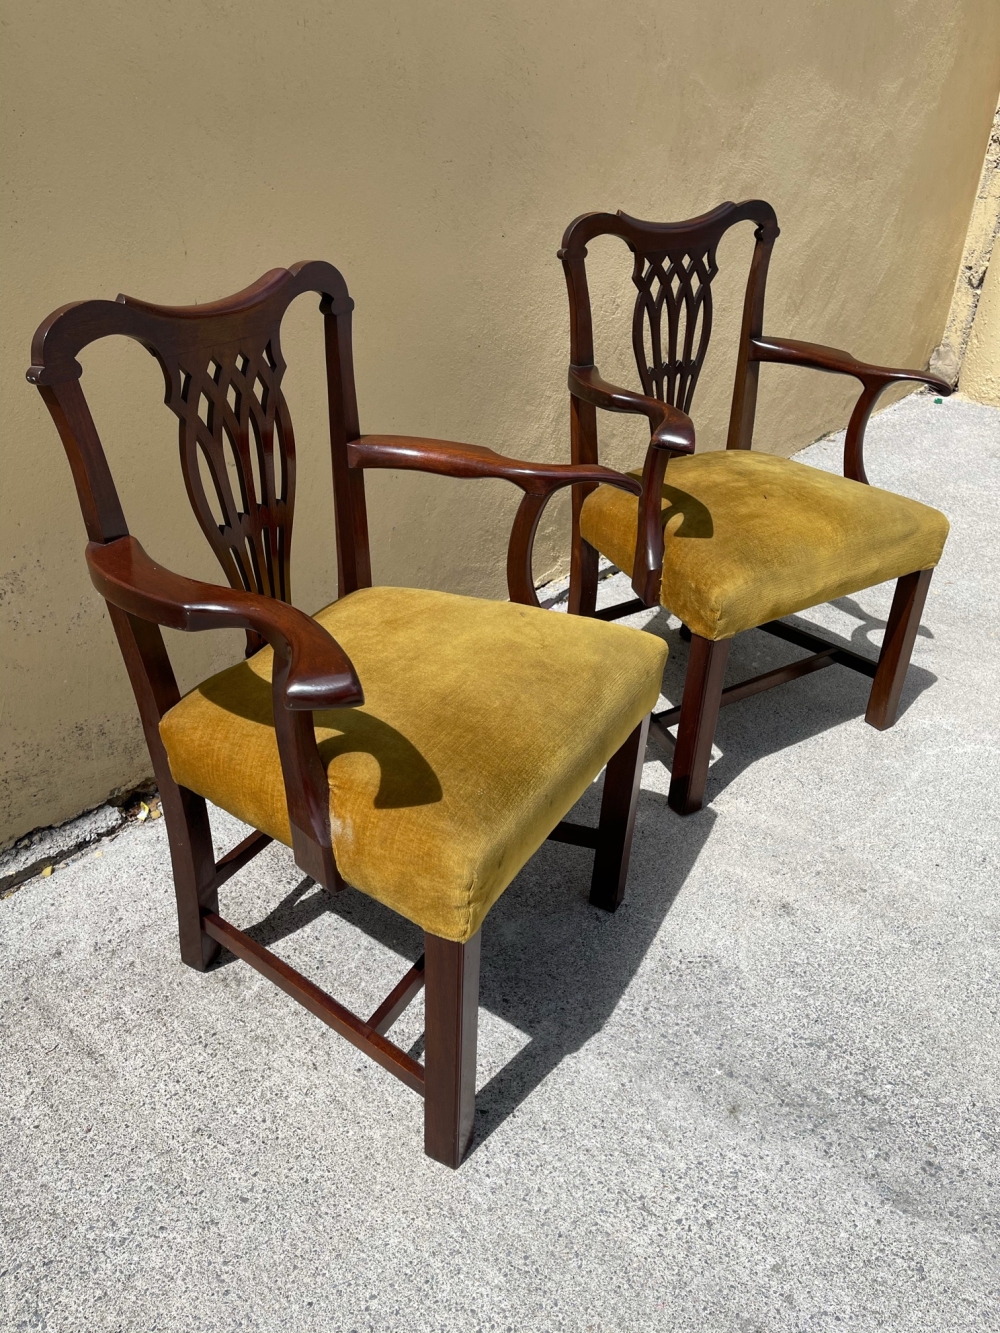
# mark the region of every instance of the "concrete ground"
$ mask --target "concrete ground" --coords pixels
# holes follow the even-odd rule
[[[501,899],[484,926],[477,1145],[457,1174],[423,1157],[420,1100],[244,965],[232,961],[200,976],[178,962],[164,821],[132,824],[48,877],[30,880],[0,904],[4,1052],[0,1096],[0,1328],[95,1332],[541,1330],[730,1333],[980,1333],[1000,1329],[998,1182],[998,515],[1000,410],[919,395],[877,417],[869,430],[871,480],[941,506],[953,531],[931,591],[897,727],[881,735],[863,724],[866,680],[834,667],[724,712],[704,811],[683,821],[666,809],[667,772],[652,746],[645,769],[627,903],[613,918],[587,905],[590,853],[549,842]],[[224,889],[224,914],[364,1013],[419,952],[419,933],[353,891],[333,900],[299,875],[285,848],[272,847]],[[890,599],[881,587],[804,615],[874,654]],[[766,669],[796,650],[754,633],[733,649],[732,678]],[[646,613],[672,647],[663,693],[677,700],[686,657],[674,620]],[[419,1003],[392,1034],[419,1050]],[[810,464],[838,467],[836,440],[807,451]],[[234,820],[218,817],[220,849],[240,836]],[[599,784],[581,802],[580,818],[595,818]]]

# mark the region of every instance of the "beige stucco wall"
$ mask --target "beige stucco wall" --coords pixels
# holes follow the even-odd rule
[[[1000,407],[1000,263],[999,252],[994,248],[994,255],[984,281],[961,370],[959,386],[962,392],[981,402]]]
[[[161,302],[208,300],[237,289],[273,265],[322,256],[342,267],[357,301],[356,354],[363,427],[469,439],[536,458],[566,456],[566,298],[555,252],[563,226],[583,209],[621,207],[642,217],[683,218],[727,199],[761,194],[775,205],[783,231],[773,262],[767,325],[772,332],[847,345],[864,357],[921,365],[941,337],[999,83],[1000,8],[994,0],[845,0],[833,3],[648,0],[516,0],[489,6],[464,1],[176,0],[170,6],[85,0],[4,0],[2,282],[2,595],[5,620],[0,839],[67,817],[149,772],[131,697],[102,605],[84,574],[82,525],[58,439],[36,393],[22,381],[32,329],[58,303],[124,291]],[[213,562],[186,506],[156,365],[135,346],[99,347],[86,355],[86,374],[133,529],[160,560],[211,577]],[[499,486],[379,475],[370,486],[377,578],[501,594],[505,535],[514,500]],[[309,609],[330,599],[335,577],[314,311],[295,309],[286,341],[302,478],[294,600]],[[833,378],[776,369],[766,374],[758,438],[764,447],[789,453],[845,420],[850,390]],[[704,444],[721,444],[731,384],[733,318],[722,284],[716,340],[695,411]],[[239,654],[239,636],[172,636],[185,681]],[[564,525],[543,535],[536,573],[555,570],[564,557]],[[617,432],[608,458],[619,463],[639,457],[640,433]],[[609,315],[626,311],[607,264],[600,307]],[[625,374],[626,360],[604,354],[604,370]],[[723,252],[723,261],[747,254],[746,237]]]
[[[1000,104],[998,104],[989,135],[979,184],[973,204],[952,300],[942,342],[931,355],[930,368],[953,384],[957,384],[965,356],[1000,224]]]

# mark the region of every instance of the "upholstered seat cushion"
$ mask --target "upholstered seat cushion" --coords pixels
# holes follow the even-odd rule
[[[329,779],[333,850],[344,879],[434,934],[463,942],[478,930],[487,910],[657,701],[666,654],[662,639],[635,630],[513,604],[412,589],[381,587],[356,591],[315,615],[350,655],[366,695],[363,707],[314,713],[316,732]],[[286,844],[292,840],[273,723],[271,689],[272,652],[268,647],[247,661],[215,675],[187,695],[164,716],[159,727],[175,780]]]
[[[950,525],[942,513],[918,502],[787,459],[753,451],[725,450],[670,460],[662,503],[666,539],[660,600],[695,633],[712,640],[724,639],[755,626],[911,572],[933,567],[939,560]],[[587,497],[581,512],[581,535],[622,570],[631,574],[635,550],[638,502],[634,495],[603,485]]]

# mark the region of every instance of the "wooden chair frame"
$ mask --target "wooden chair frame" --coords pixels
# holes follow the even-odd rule
[[[508,547],[507,574],[511,599],[538,607],[531,571],[532,544],[543,507],[560,487],[607,483],[639,494],[638,482],[600,466],[533,463],[504,457],[488,449],[438,440],[360,434],[352,363],[351,300],[340,272],[316,260],[272,271],[244,291],[214,304],[164,308],[128,298],[72,304],[54,312],[35,333],[28,380],[37,386],[59,432],[72,470],[89,539],[85,553],[92,580],[105,599],[133,687],[166,818],[177,903],[181,957],[190,967],[204,971],[224,945],[425,1098],[425,1148],[429,1156],[456,1168],[471,1140],[474,1107],[480,935],[463,944],[426,934],[424,955],[366,1020],[355,1014],[219,915],[219,889],[272,840],[257,830],[216,862],[205,799],[173,782],[158,723],[181,697],[159,626],[188,631],[228,627],[246,631],[248,655],[266,642],[274,649],[273,709],[296,864],[330,892],[344,888],[332,851],[329,788],[313,728],[313,710],[363,704],[363,687],[347,654],[324,628],[288,603],[296,456],[290,417],[282,391],[281,319],[292,300],[307,292],[319,295],[324,327],[340,597],[372,583],[363,470],[376,467],[512,481],[523,493]],[[155,563],[130,533],[97,430],[82,389],[79,352],[91,342],[114,334],[135,339],[155,357],[164,374],[167,404],[179,419],[181,467],[196,515],[229,580],[229,587],[190,580]],[[648,717],[608,763],[598,828],[562,822],[549,837],[595,849],[590,902],[612,912],[623,899]],[[426,988],[426,1046],[423,1066],[385,1035],[422,986]]]
[[[580,534],[580,514],[588,489],[573,491],[570,611],[611,621],[659,604],[664,545],[660,497],[669,458],[695,452],[695,429],[688,413],[710,339],[712,319],[711,283],[717,272],[716,249],[724,233],[745,220],[755,224],[755,242],[746,289],[727,444],[727,449],[751,449],[760,364],[768,361],[854,377],[863,385],[845,433],[843,475],[867,484],[863,455],[864,430],[878,398],[890,385],[909,381],[928,385],[944,396],[953,392],[947,381],[927,372],[871,366],[838,349],[762,335],[766,278],[772,248],[779,231],[774,209],[761,199],[737,203],[726,202],[701,217],[670,224],[641,221],[621,213],[587,213],[575,219],[566,230],[560,250],[569,296],[571,353],[569,371],[572,462],[579,466],[598,463],[597,409],[647,416],[651,437],[644,462],[635,554],[631,577],[635,599],[596,611],[599,554]],[[865,721],[882,731],[893,725],[932,571],[922,569],[899,578],[881,651],[877,662],[778,619],[756,627],[812,652],[810,656],[727,688],[722,688],[731,640],[710,640],[681,629],[691,648],[681,706],[652,715],[653,735],[674,748],[669,804],[680,815],[701,808],[720,707],[837,663],[873,679]],[[586,271],[587,243],[604,234],[619,237],[634,256],[633,281],[638,290],[633,317],[633,346],[643,394],[606,382],[595,365],[592,317]],[[678,724],[676,743],[666,728]]]

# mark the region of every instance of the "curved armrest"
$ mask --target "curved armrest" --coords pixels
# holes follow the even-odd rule
[[[651,424],[651,446],[677,453],[689,454],[695,452],[695,429],[690,417],[679,409],[669,404],[612,384],[603,379],[596,367],[569,366],[568,387],[573,396],[608,411],[645,415]]]
[[[360,705],[364,702],[363,691],[349,657],[327,631],[304,613],[277,599],[189,579],[156,564],[133,536],[124,536],[106,544],[89,542],[85,552],[94,587],[112,604],[137,617],[177,630],[194,631],[215,628],[253,629],[268,641],[288,667],[280,695],[282,704],[292,711]]]
[[[946,396],[953,392],[952,386],[945,380],[929,372],[881,367],[859,361],[848,352],[808,342],[788,339],[758,337],[750,339],[751,359],[799,366],[829,372],[853,376],[866,385],[877,381],[884,387],[892,383],[909,381],[926,384]]]
[[[348,456],[351,467],[407,469],[460,478],[494,478],[510,481],[524,492],[512,528],[508,546],[507,571],[508,592],[512,601],[539,607],[532,574],[532,549],[541,513],[554,492],[567,486],[609,484],[639,497],[642,484],[635,478],[596,464],[533,463],[509,458],[487,448],[435,439],[412,437],[370,435],[348,443]]]
[[[773,362],[851,376],[859,380],[863,387],[853,411],[845,436],[843,469],[845,477],[867,484],[868,480],[864,466],[863,449],[865,428],[877,399],[891,384],[906,382],[921,383],[933,388],[943,396],[949,396],[954,390],[947,381],[929,372],[881,367],[859,361],[850,354],[841,350],[802,341],[761,337],[750,338],[750,359],[760,362]]]
[[[639,494],[639,484],[635,479],[597,464],[579,465],[523,461],[510,458],[484,447],[429,438],[382,435],[366,435],[348,444],[348,456],[351,467],[413,470],[466,479],[489,478],[508,480],[528,494],[542,496],[567,485],[607,483]]]

